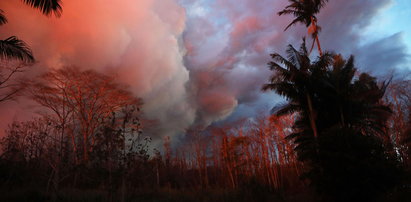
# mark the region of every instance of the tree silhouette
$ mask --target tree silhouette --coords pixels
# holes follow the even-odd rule
[[[55,16],[59,17],[61,15],[62,9],[61,4],[61,0],[22,0],[24,3],[36,9],[40,10],[43,14],[48,16],[52,14],[52,12]]]
[[[0,25],[2,25],[7,23],[7,19],[4,14],[4,11],[0,9]]]
[[[50,110],[56,117],[62,128],[66,127],[70,119],[75,126],[73,130],[79,130],[81,135],[82,142],[72,141],[73,150],[76,151],[79,144],[82,148],[83,161],[88,163],[88,156],[95,142],[95,134],[101,122],[109,117],[115,112],[128,105],[134,105],[138,107],[141,105],[141,100],[132,96],[131,93],[124,89],[127,87],[116,83],[113,78],[90,70],[86,71],[82,71],[75,67],[65,67],[61,69],[51,71],[41,76],[37,82],[30,84],[30,96],[34,101]],[[80,139],[77,136],[72,139]],[[72,130],[69,134],[73,135]]]
[[[327,53],[319,57],[316,61],[312,62],[308,55],[304,40],[299,51],[296,50],[293,46],[289,45],[287,50],[288,58],[286,58],[276,53],[270,55],[274,61],[269,63],[270,69],[276,72],[270,79],[270,83],[263,86],[263,90],[273,90],[288,99],[288,104],[282,107],[276,114],[280,115],[292,113],[297,111],[302,113],[301,120],[297,121],[299,126],[301,121],[309,123],[311,130],[307,134],[307,129],[303,135],[304,137],[312,143],[314,143],[312,136],[317,139],[318,133],[316,123],[316,112],[312,100],[315,95],[315,86],[313,86],[315,79],[313,74],[314,70],[325,69],[332,61],[332,54]],[[305,124],[300,126],[304,128]]]
[[[276,114],[280,115],[298,112],[299,115],[294,124],[294,131],[288,138],[293,139],[296,145],[296,150],[299,158],[310,167],[305,175],[318,190],[326,194],[325,200],[351,200],[357,197],[368,199],[394,186],[398,179],[395,160],[387,154],[390,145],[385,145],[383,140],[387,135],[387,122],[392,110],[382,101],[388,83],[378,85],[375,78],[363,73],[356,77],[356,70],[353,57],[345,60],[339,55],[326,53],[312,63],[308,57],[304,42],[300,51],[296,51],[291,45],[287,50],[288,60],[277,54],[272,55],[275,62],[269,62],[270,68],[276,72],[268,83],[262,89],[270,89],[287,98],[289,103],[277,109]],[[318,137],[314,139],[312,133],[311,114],[315,114]],[[307,98],[308,94],[312,99],[310,103]]]
[[[10,60],[14,59],[26,62],[34,62],[34,58],[31,50],[24,41],[20,40],[16,36],[12,36],[4,40],[0,40],[0,59]],[[52,13],[59,17],[61,14],[62,9],[60,3],[61,5],[61,0],[23,0],[23,2],[29,5],[34,8],[39,9],[43,14],[48,16]],[[4,14],[3,10],[0,9],[0,25],[7,23],[7,19]]]
[[[355,76],[357,71],[354,65],[354,58],[351,56],[348,60],[344,60],[341,55],[335,55],[332,66],[325,69],[314,69],[313,74],[315,78],[316,103],[317,115],[319,128],[329,128],[338,125],[342,127],[346,126],[354,129],[364,135],[373,134],[382,138],[386,135],[387,121],[391,114],[391,108],[382,102],[388,83],[384,82],[379,86],[375,78],[365,73],[360,74],[357,79]]]
[[[13,99],[23,88],[25,86],[21,83],[19,84],[12,81],[16,74],[22,72],[22,67],[30,65],[36,61],[33,55],[32,51],[26,43],[15,36],[12,36],[0,41],[0,61],[5,62],[12,60],[18,61],[24,63],[13,67],[9,67],[4,63],[1,64],[0,69],[0,92],[0,102]],[[48,16],[53,12],[58,18],[61,14],[62,9],[60,0],[23,0],[23,2],[29,5],[34,8],[39,9],[43,14]],[[7,23],[7,19],[4,14],[3,10],[0,9],[0,25]]]
[[[305,24],[314,41],[310,50],[311,53],[316,41],[318,49],[320,55],[322,55],[322,51],[318,36],[318,33],[322,30],[317,24],[317,19],[315,15],[319,12],[321,8],[323,8],[328,0],[289,0],[290,4],[283,9],[282,11],[278,12],[278,15],[292,14],[295,18],[285,29],[286,30],[293,25],[300,23]]]
[[[402,138],[401,136],[401,142],[405,147],[405,157],[404,161],[405,161],[407,166],[409,170],[411,166],[411,105],[410,105],[408,110],[408,121],[406,124],[406,125],[405,129],[401,129],[403,130]]]
[[[12,100],[22,92],[22,89],[24,89],[26,85],[25,83],[21,81],[21,79],[16,78],[19,73],[23,72],[26,65],[24,64],[16,65],[12,63],[11,65],[4,62],[0,68],[0,102],[9,101],[7,100]]]
[[[387,92],[385,96],[385,101],[392,104],[393,114],[389,123],[389,129],[390,137],[399,155],[399,158],[407,169],[409,169],[411,165],[411,149],[410,151],[411,141],[411,120],[410,122],[411,114],[411,81],[408,79],[403,79],[399,80],[393,80],[387,88]],[[409,128],[408,131],[403,128]]]
[[[34,62],[34,58],[31,50],[24,41],[20,40],[17,37],[13,36],[4,40],[0,40],[0,57],[1,59],[10,60],[14,59],[19,60],[25,62],[30,62],[28,63]]]

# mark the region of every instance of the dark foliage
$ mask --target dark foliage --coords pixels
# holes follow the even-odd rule
[[[361,74],[356,78],[353,56],[346,61],[339,55],[327,53],[313,62],[309,60],[304,42],[299,52],[289,45],[287,59],[277,54],[272,55],[274,62],[269,63],[271,69],[275,71],[270,83],[263,86],[264,90],[270,89],[287,98],[289,103],[276,111],[277,115],[288,114],[297,112],[299,115],[294,124],[294,133],[287,137],[294,140],[299,159],[309,165],[308,171],[305,175],[317,189],[323,193],[326,197],[330,197],[334,200],[352,200],[356,197],[372,198],[383,192],[387,191],[399,182],[399,172],[391,152],[390,142],[384,141],[387,136],[387,121],[391,114],[390,108],[382,100],[387,84],[378,85],[375,78],[365,73]],[[311,102],[315,119],[315,124],[318,130],[318,137],[313,136],[312,127],[310,127],[310,107],[307,101],[308,96],[312,98]]]
[[[30,63],[34,62],[34,58],[31,50],[24,41],[20,40],[16,36],[12,36],[4,40],[0,40],[0,59],[5,60],[12,60],[14,59]],[[45,15],[49,15],[54,12],[55,16],[60,16],[62,11],[61,4],[61,0],[23,0],[23,2],[29,5],[34,8],[38,9]],[[0,25],[7,24],[7,19],[4,14],[3,10],[0,9]]]
[[[347,127],[343,128],[338,127],[327,130],[319,140],[319,157],[320,161],[312,167],[312,169],[304,176],[311,180],[312,184],[323,197],[323,201],[375,201],[381,197],[392,191],[394,187],[398,186],[401,180],[402,172],[398,165],[395,158],[387,156],[387,150],[383,145],[382,140],[374,136],[364,136],[353,129]]]
[[[4,11],[0,9],[0,25],[2,25],[7,23],[7,19],[4,14]]]
[[[296,18],[284,29],[286,30],[291,26],[296,24],[298,23],[302,23],[306,25],[308,28],[311,24],[313,19],[317,13],[319,13],[320,9],[323,8],[328,0],[302,0],[304,1],[298,0],[289,0],[290,4],[286,6],[284,10],[278,12],[278,15],[284,15],[291,14]]]
[[[61,4],[61,0],[23,0],[26,4],[41,11],[44,15],[49,15],[53,13],[54,13],[54,15],[59,17],[61,15],[62,9]]]
[[[1,51],[0,55],[0,59],[10,60],[15,59],[22,61],[32,63],[30,62],[34,62],[34,58],[31,50],[24,41],[19,40],[17,37],[13,36],[4,40],[0,40],[0,51]]]

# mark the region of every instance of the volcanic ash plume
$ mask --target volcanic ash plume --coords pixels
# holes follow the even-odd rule
[[[157,120],[155,135],[171,135],[181,132],[193,122],[195,113],[188,101],[185,84],[189,81],[189,73],[183,64],[184,50],[181,45],[182,35],[185,28],[185,9],[172,0],[123,0],[119,1],[105,0],[68,0],[63,2],[63,15],[59,18],[51,17],[47,18],[35,10],[18,1],[1,1],[0,6],[8,18],[9,23],[2,27],[1,38],[16,35],[30,45],[38,62],[30,71],[39,73],[51,68],[60,68],[66,65],[73,65],[86,69],[93,69],[118,76],[119,81],[130,85],[130,90],[144,100],[144,110],[149,119]],[[4,129],[15,117],[8,115],[0,127]],[[22,108],[23,102],[12,106],[16,110]]]

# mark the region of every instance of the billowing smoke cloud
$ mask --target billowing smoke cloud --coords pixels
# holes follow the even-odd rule
[[[193,86],[200,86],[201,90],[196,91],[198,100],[207,97],[207,102],[203,103],[199,100],[201,116],[197,116],[197,121],[208,123],[213,115],[221,115],[212,110],[221,107],[223,108],[218,112],[233,112],[226,121],[231,121],[241,118],[252,117],[267,111],[282,99],[272,94],[260,92],[262,84],[266,82],[271,74],[267,67],[266,62],[270,61],[269,54],[275,52],[284,53],[287,44],[291,44],[298,48],[301,41],[301,37],[305,35],[310,46],[312,39],[308,36],[304,25],[297,25],[284,32],[282,31],[292,19],[292,16],[279,16],[275,14],[287,5],[288,1],[261,0],[257,1],[251,0],[197,1],[182,0],[183,4],[188,8],[188,20],[184,38],[188,53],[186,57],[186,63],[192,77],[190,81]],[[355,1],[331,0],[318,17],[319,23],[323,28],[320,37],[323,49],[340,53],[347,55],[354,54],[359,68],[373,73],[391,73],[393,69],[398,69],[408,63],[408,54],[400,33],[395,35],[375,41],[368,40],[364,33],[371,23],[374,17],[391,4],[393,0],[371,0]],[[224,95],[225,99],[221,100],[220,95]]]
[[[289,3],[285,0],[141,0],[123,0],[114,3],[108,0],[66,0],[63,5],[64,13],[60,19],[46,18],[34,10],[17,2],[3,1],[0,5],[9,18],[10,23],[2,28],[2,36],[17,35],[31,45],[39,62],[38,69],[57,68],[67,64],[96,69],[103,72],[111,72],[130,85],[133,92],[145,99],[145,112],[151,118],[159,121],[155,133],[159,136],[181,134],[192,125],[206,126],[217,121],[229,121],[247,117],[252,117],[269,110],[280,98],[272,93],[264,93],[260,91],[262,84],[266,83],[271,73],[266,64],[270,59],[269,54],[275,52],[283,53],[287,44],[299,46],[302,36],[306,35],[306,28],[302,25],[297,25],[284,32],[282,31],[291,20],[291,16],[277,16],[277,12]],[[355,54],[360,67],[368,71],[383,72],[387,66],[390,70],[406,65],[408,55],[400,34],[370,42],[363,34],[365,29],[371,24],[373,18],[393,0],[330,0],[326,7],[318,17],[322,30],[320,37],[323,49],[340,52],[346,55]],[[386,53],[386,57],[378,57]]]
[[[38,62],[36,70],[43,71],[49,68],[59,68],[65,65],[75,65],[85,69],[93,69],[106,73],[117,75],[120,81],[129,84],[133,93],[145,100],[144,110],[149,119],[155,119],[158,123],[156,134],[171,135],[181,132],[193,122],[195,114],[188,101],[185,86],[189,79],[189,73],[183,64],[184,48],[182,44],[182,34],[185,28],[185,9],[172,0],[123,0],[114,2],[110,0],[68,0],[63,2],[63,15],[59,18],[48,18],[42,15],[37,11],[17,1],[1,1],[0,6],[6,13],[10,23],[2,27],[1,37],[16,35],[30,45]],[[14,118],[13,114],[3,114],[9,121]],[[6,127],[7,121],[2,123],[2,128]]]

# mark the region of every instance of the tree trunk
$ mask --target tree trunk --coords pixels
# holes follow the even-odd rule
[[[318,35],[317,33],[315,40],[316,40],[319,53],[320,57],[321,56],[323,55],[321,47],[318,36]]]
[[[313,36],[315,36],[314,39],[315,42],[316,40],[318,51],[319,51],[319,55],[321,56],[323,55],[320,43],[318,36],[318,30],[317,26],[316,21],[312,15],[311,17],[311,21],[312,25],[315,29],[313,33]]]
[[[88,159],[88,136],[86,132],[84,132],[83,137],[83,153],[84,151],[83,157],[84,163],[87,163]]]
[[[312,104],[311,98],[308,93],[306,93],[307,101],[309,110],[310,124],[313,131],[314,136],[317,140],[318,135],[316,125],[315,123],[314,112]]]

